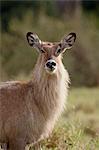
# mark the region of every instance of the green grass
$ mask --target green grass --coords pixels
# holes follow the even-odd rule
[[[67,109],[57,123],[53,132],[49,139],[42,141],[41,145],[43,150],[99,150],[99,88],[90,89],[86,88],[77,88],[70,90],[68,100]]]

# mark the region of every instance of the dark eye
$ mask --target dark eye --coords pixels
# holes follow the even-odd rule
[[[57,53],[60,53],[61,51],[60,47],[57,51]]]
[[[58,56],[61,52],[62,48],[61,50],[61,44],[62,43],[58,44],[58,46],[55,52],[55,55]]]
[[[46,53],[45,52],[42,48],[41,51],[42,53]]]

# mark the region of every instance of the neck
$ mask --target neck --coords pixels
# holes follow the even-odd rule
[[[33,83],[35,87],[34,89],[34,93],[35,97],[36,97],[35,102],[40,111],[44,116],[45,119],[52,118],[53,118],[53,116],[57,118],[61,113],[63,111],[66,100],[65,100],[67,92],[68,84],[68,74],[64,68],[63,64],[61,67],[61,70],[58,71],[57,74],[50,75],[45,72],[41,71],[42,70],[41,66],[38,67],[39,69],[34,69],[33,76]],[[36,68],[37,68],[37,66],[35,67]]]

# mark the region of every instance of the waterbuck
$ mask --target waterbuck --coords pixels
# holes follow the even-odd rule
[[[53,43],[49,42],[45,42],[41,41],[37,35],[31,32],[28,32],[26,36],[29,44],[32,48],[36,48],[39,52],[39,56],[36,64],[33,71],[33,76],[31,80],[22,82],[23,81],[12,81],[1,83],[0,88],[0,144],[2,149],[7,150],[21,150],[30,149],[25,145],[29,144],[34,145],[39,141],[43,139],[48,137],[51,133],[54,126],[61,113],[63,112],[67,97],[68,91],[68,86],[69,78],[68,73],[64,66],[62,62],[62,56],[65,51],[65,50],[70,49],[75,41],[76,37],[76,33],[71,33],[63,37],[60,42]],[[39,149],[39,147],[35,149]]]

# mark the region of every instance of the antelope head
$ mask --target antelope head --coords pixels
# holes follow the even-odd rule
[[[37,49],[37,50],[40,54],[39,63],[39,68],[40,66],[44,67],[42,69],[47,73],[51,75],[56,73],[59,69],[62,63],[61,59],[61,55],[68,49],[71,49],[76,39],[76,35],[75,33],[71,33],[67,35],[66,35],[62,38],[60,42],[50,43],[52,42],[44,42],[40,40],[38,36],[34,33],[30,32],[28,32],[26,36],[27,38],[27,40],[30,46]]]

